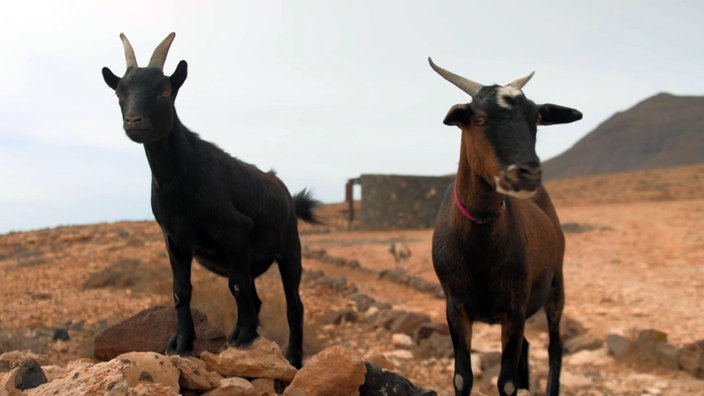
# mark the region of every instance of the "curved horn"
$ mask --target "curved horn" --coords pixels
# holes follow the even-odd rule
[[[126,60],[127,68],[132,67],[138,67],[135,54],[133,49],[129,41],[123,33],[120,33],[120,38],[123,44]]]
[[[471,96],[475,96],[478,92],[478,91],[484,86],[480,84],[468,79],[448,71],[434,64],[431,58],[429,56],[428,60],[430,65],[439,75]]]
[[[515,87],[519,89],[522,89],[532,77],[534,75],[534,71],[528,75],[522,78],[520,78],[511,82],[512,83],[506,84]]]
[[[167,54],[171,44],[174,39],[176,33],[172,32],[158,45],[153,54],[147,67],[154,67],[163,70]]]

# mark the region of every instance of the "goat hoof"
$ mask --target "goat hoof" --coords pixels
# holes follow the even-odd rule
[[[236,326],[235,330],[232,333],[228,338],[229,344],[239,348],[240,347],[246,347],[250,345],[258,336],[256,330],[252,330]]]
[[[298,352],[293,352],[289,349],[286,354],[286,358],[292,366],[299,370],[302,366],[302,358],[300,353]]]
[[[168,354],[177,354],[181,356],[188,356],[193,349],[194,339],[175,333],[168,341],[165,353]]]

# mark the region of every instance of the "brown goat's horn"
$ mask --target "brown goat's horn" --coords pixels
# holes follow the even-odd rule
[[[428,60],[431,67],[440,75],[445,79],[462,90],[471,96],[475,96],[478,92],[478,91],[484,86],[480,84],[446,70],[434,64],[431,58],[429,56]]]
[[[508,84],[506,84],[517,88],[522,89],[532,77],[534,75],[534,71],[528,75],[522,78],[515,80]]]
[[[120,33],[120,37],[123,44],[126,60],[127,68],[132,67],[138,67],[136,57],[133,49],[129,41],[123,33]]]
[[[167,54],[171,44],[174,39],[176,33],[172,32],[160,43],[154,51],[149,63],[148,67],[154,67],[163,70]]]

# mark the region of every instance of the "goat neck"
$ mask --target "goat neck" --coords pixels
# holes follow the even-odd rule
[[[489,223],[498,220],[505,207],[505,195],[497,192],[494,186],[488,182],[472,169],[472,166],[466,156],[466,147],[467,141],[464,133],[462,134],[461,151],[459,165],[455,182],[456,193],[461,203],[465,209],[480,221],[471,221],[464,215],[460,209],[456,207],[453,211],[453,216],[455,222],[476,224],[480,225]]]
[[[154,142],[144,144],[145,153],[152,172],[153,183],[155,187],[163,186],[170,183],[183,179],[183,175],[189,171],[188,164],[193,162],[189,159],[193,156],[193,151],[187,137],[188,131],[180,122],[176,116],[170,132],[164,137]]]

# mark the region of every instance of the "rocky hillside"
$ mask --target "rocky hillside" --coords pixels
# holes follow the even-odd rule
[[[645,100],[626,111],[617,113],[596,128],[563,154],[544,162],[544,174],[546,179],[563,179],[576,177],[638,170],[653,169],[704,162],[704,96],[678,96],[662,93]]]

